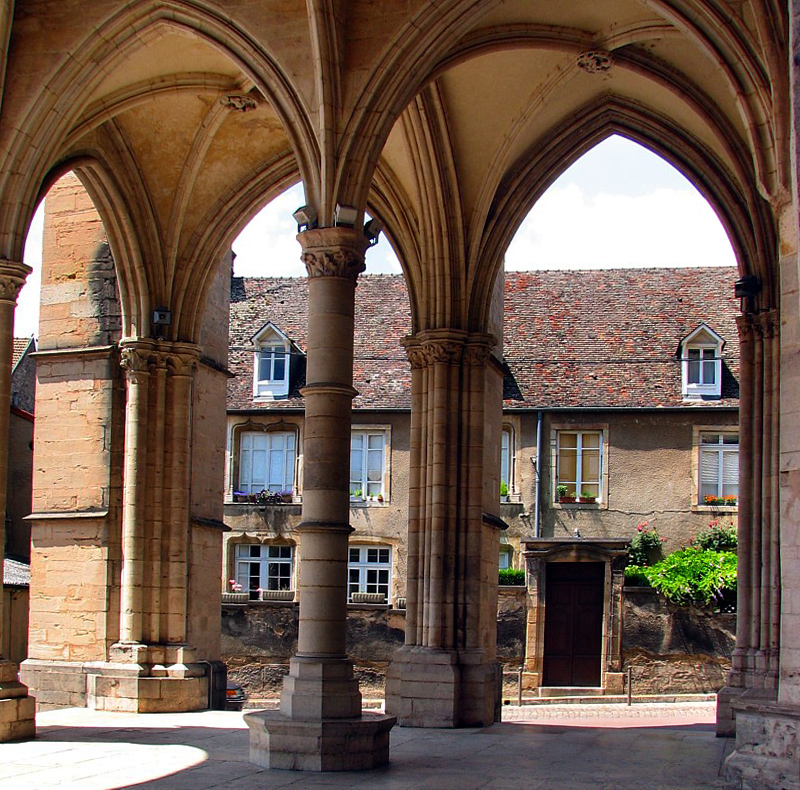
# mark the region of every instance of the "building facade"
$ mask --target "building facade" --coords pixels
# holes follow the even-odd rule
[[[653,269],[506,274],[503,293],[504,393],[497,497],[505,526],[500,538],[499,566],[526,569],[528,578],[526,684],[531,688],[593,686],[613,694],[622,691],[622,586],[627,544],[643,524],[663,536],[665,553],[686,545],[715,518],[736,523],[738,488],[738,341],[735,323],[734,270],[725,267],[670,271]],[[224,599],[294,603],[302,549],[301,508],[303,485],[303,397],[307,289],[302,280],[233,278],[228,403],[225,524],[222,578]],[[405,610],[406,599],[410,381],[398,350],[410,324],[407,290],[401,275],[362,276],[356,294],[355,397],[351,427],[348,574],[347,603]],[[569,596],[577,589],[594,591],[595,605],[588,614],[596,636],[587,673],[566,671],[575,659],[548,649],[546,603],[554,588]],[[603,310],[609,328],[601,330],[591,318]],[[560,618],[578,616],[562,604]],[[577,314],[566,311],[581,294]],[[567,316],[554,324],[551,314]]]

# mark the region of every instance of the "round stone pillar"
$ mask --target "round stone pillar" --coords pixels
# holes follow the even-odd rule
[[[13,349],[13,324],[17,298],[31,269],[26,264],[0,259],[0,436],[5,440],[5,449],[0,454],[0,514],[5,514],[8,458],[8,438],[11,398],[11,373]],[[27,687],[17,681],[17,664],[0,657],[0,742],[32,737],[35,733],[35,701],[28,694]],[[0,522],[0,545],[5,545],[5,517]],[[0,637],[3,622],[2,611],[2,601],[0,601]],[[0,552],[0,578],[3,572],[2,554]]]
[[[352,399],[356,393],[352,385],[355,288],[358,274],[363,271],[367,239],[359,230],[338,227],[309,230],[298,236],[308,274],[309,299],[307,345],[307,384],[302,393],[305,399],[302,523],[297,527],[302,536],[299,575],[299,629],[297,654],[291,658],[289,675],[285,678],[279,713],[248,714],[245,718],[251,730],[250,742],[251,760],[266,767],[327,771],[372,768],[388,762],[388,735],[395,718],[361,713],[361,697],[351,661],[346,655],[348,538],[352,530],[349,524],[349,466]]]

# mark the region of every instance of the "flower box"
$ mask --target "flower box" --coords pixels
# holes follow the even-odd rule
[[[351,599],[352,603],[386,604],[386,597],[384,593],[370,593],[358,592],[352,594]]]
[[[293,601],[295,596],[295,590],[262,590],[260,594],[260,599],[263,601]]]
[[[583,496],[579,498],[579,502],[583,504],[595,504],[597,500],[597,498],[593,496],[589,497],[583,497]]]
[[[576,503],[577,499],[574,497],[565,496],[563,497],[559,497],[558,502],[562,504],[567,504]]]
[[[398,597],[396,600],[396,608],[399,609],[405,610],[406,608],[406,604],[407,602],[406,597]]]
[[[248,592],[222,592],[222,603],[235,604],[247,604],[250,598]]]

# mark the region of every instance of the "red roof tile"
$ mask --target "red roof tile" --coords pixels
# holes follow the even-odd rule
[[[680,340],[703,322],[724,338],[723,399],[693,405],[730,406],[738,404],[738,342],[735,323],[739,303],[732,296],[735,268],[707,268],[510,272],[505,275],[504,355],[507,371],[503,404],[508,408],[605,407],[656,407],[688,405],[681,399],[681,370],[677,357]],[[354,385],[359,392],[354,409],[410,408],[410,370],[399,342],[411,329],[407,291],[402,275],[361,275],[356,293]],[[292,389],[287,399],[262,403],[252,402],[253,357],[249,341],[269,320],[306,352],[307,284],[304,278],[233,278],[231,300],[230,367],[237,377],[229,382],[227,406],[231,409],[302,408],[303,359],[294,360]]]

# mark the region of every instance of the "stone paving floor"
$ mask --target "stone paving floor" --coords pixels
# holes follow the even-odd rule
[[[212,711],[188,714],[113,714],[74,708],[38,714],[38,735],[35,740],[0,745],[0,788],[7,790],[35,790],[54,787],[93,790],[128,787],[179,790],[282,788],[345,788],[401,790],[522,790],[544,788],[635,790],[718,788],[722,761],[732,749],[731,739],[717,739],[713,733],[714,704],[675,703],[671,704],[603,705],[559,705],[503,708],[503,722],[488,728],[445,730],[394,728],[391,737],[391,764],[381,769],[350,773],[306,773],[264,770],[248,762],[248,732],[240,713]]]

